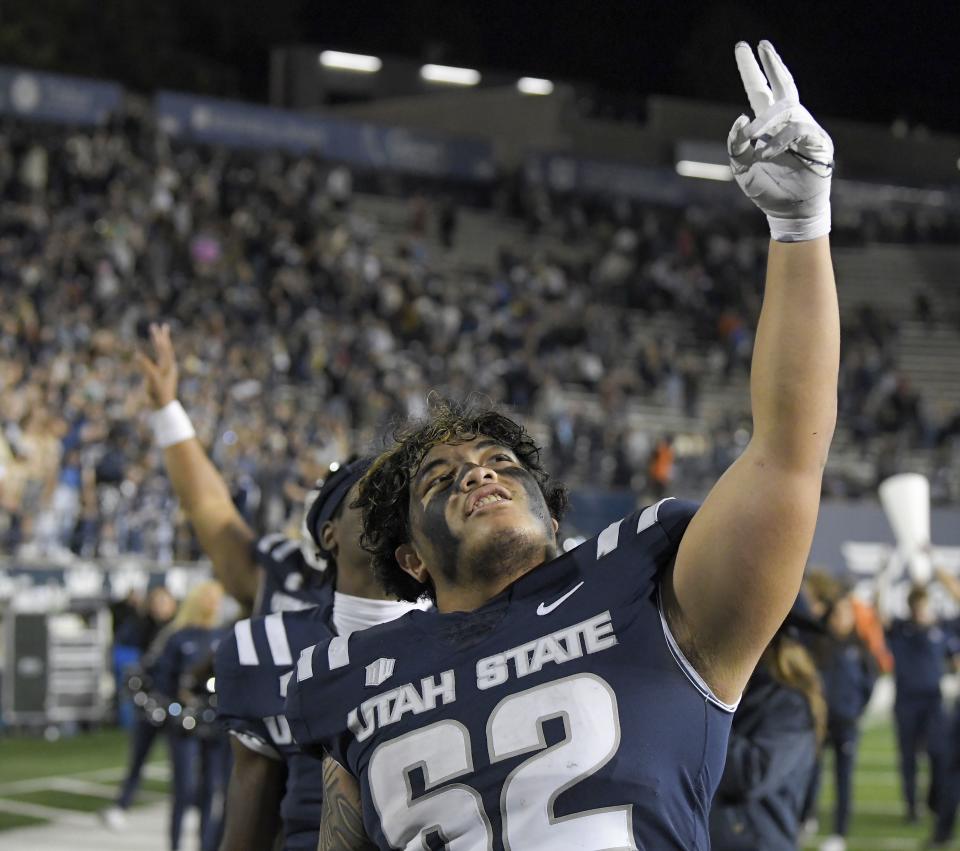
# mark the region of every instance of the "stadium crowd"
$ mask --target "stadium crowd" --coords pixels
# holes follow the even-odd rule
[[[646,400],[693,419],[702,413],[704,388],[743,379],[749,360],[768,240],[754,216],[699,205],[678,209],[564,199],[505,180],[489,200],[523,232],[550,232],[577,250],[576,257],[507,250],[486,270],[457,265],[457,187],[428,187],[410,196],[405,232],[387,248],[378,220],[355,209],[352,193],[364,178],[309,158],[246,154],[174,144],[145,120],[129,118],[92,131],[10,124],[0,139],[0,328],[0,538],[6,551],[46,557],[108,557],[130,551],[164,562],[197,554],[150,443],[133,354],[154,319],[172,322],[184,357],[181,397],[245,513],[260,528],[282,528],[302,503],[305,489],[328,462],[376,441],[392,417],[420,413],[433,388],[452,396],[483,393],[530,417],[566,480],[657,495],[668,490],[698,495],[738,455],[749,434],[749,412],[736,403],[691,446],[683,435],[657,434],[624,414],[624,399]],[[841,426],[865,446],[951,451],[960,414],[939,423],[896,368],[891,320],[864,306],[845,329],[841,385]],[[892,214],[836,223],[837,242],[863,238],[943,241],[958,229],[956,221]],[[860,485],[829,475],[824,488],[832,494],[856,493]],[[646,319],[667,316],[678,333],[643,330]],[[590,404],[569,405],[568,388],[580,389]]]

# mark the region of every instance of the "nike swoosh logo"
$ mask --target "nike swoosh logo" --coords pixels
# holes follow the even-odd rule
[[[584,584],[583,580],[569,591],[551,604],[547,605],[542,602],[539,605],[536,613],[540,616],[546,615],[550,613],[558,607],[577,591]]]

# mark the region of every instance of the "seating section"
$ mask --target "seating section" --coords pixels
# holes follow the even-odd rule
[[[747,376],[768,240],[760,214],[694,205],[681,209],[551,196],[511,180],[495,188],[483,207],[466,202],[458,187],[425,183],[402,195],[388,179],[350,175],[321,160],[175,147],[148,123],[131,120],[97,131],[20,125],[0,140],[0,181],[7,201],[0,210],[0,535],[3,549],[25,559],[111,558],[133,553],[162,561],[196,556],[196,546],[178,513],[145,422],[147,409],[133,357],[150,321],[170,321],[181,366],[180,396],[252,525],[275,530],[297,518],[304,490],[331,460],[380,444],[392,419],[423,413],[429,392],[487,395],[523,415],[545,447],[547,461],[573,487],[632,490],[640,499],[671,492],[700,496],[747,443],[750,427]],[[911,242],[879,242],[906,232],[843,226],[835,254],[844,328],[840,425],[824,483],[826,494],[872,498],[878,480],[901,469],[928,473],[938,502],[960,499],[960,287],[960,249],[922,241],[923,228],[908,228]]]

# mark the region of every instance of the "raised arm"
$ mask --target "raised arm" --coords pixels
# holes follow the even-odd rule
[[[334,760],[328,757],[323,761],[323,789],[321,822],[318,851],[376,851],[376,846],[369,840],[363,826],[360,790],[356,780]]]
[[[178,369],[168,325],[151,325],[150,331],[156,360],[138,352],[138,360],[145,379],[148,394],[155,409],[154,426],[163,449],[165,466],[173,488],[196,534],[202,549],[211,560],[215,576],[228,593],[248,608],[252,608],[257,595],[260,573],[253,554],[254,534],[235,506],[226,483],[193,433],[193,429],[177,398]]]
[[[742,189],[767,214],[773,238],[770,244],[764,297],[756,338],[750,378],[754,433],[746,450],[713,487],[682,539],[671,578],[663,584],[665,614],[678,643],[720,699],[731,702],[737,700],[755,665],[797,596],[815,528],[823,471],[836,420],[839,355],[839,312],[827,234],[830,226],[829,191],[834,146],[799,101],[793,79],[769,43],[761,42],[759,51],[766,79],[747,44],[736,46],[737,61],[756,119],[752,122],[744,115],[735,123],[728,142],[733,170]]]
[[[950,573],[941,566],[935,566],[934,571],[935,577],[946,590],[956,603],[960,603],[960,579]]]

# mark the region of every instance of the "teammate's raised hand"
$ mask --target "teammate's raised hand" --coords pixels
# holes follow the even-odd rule
[[[177,398],[178,370],[174,349],[171,340],[169,324],[152,323],[149,328],[151,340],[154,350],[155,358],[151,359],[147,354],[137,351],[137,360],[143,374],[148,395],[153,406],[159,410]]]
[[[767,215],[773,238],[780,241],[793,242],[814,239],[830,232],[830,187],[833,170],[833,143],[829,136],[801,104],[793,77],[769,41],[760,41],[758,52],[762,69],[749,45],[742,41],[735,47],[735,56],[754,119],[742,114],[734,124],[728,137],[728,151],[734,176],[744,193]]]

